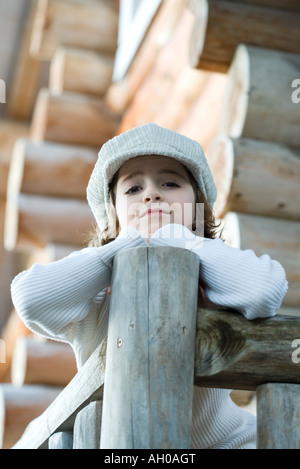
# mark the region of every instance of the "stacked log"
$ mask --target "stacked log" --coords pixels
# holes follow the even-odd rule
[[[218,217],[222,218],[229,211],[233,211],[251,214],[296,220],[300,220],[300,193],[299,189],[300,177],[300,149],[295,148],[282,144],[266,141],[247,138],[233,138],[220,133],[213,141],[207,154],[218,190],[218,196],[215,207],[215,211]]]
[[[74,353],[70,346],[67,344],[45,340],[30,335],[18,337],[14,350],[11,369],[11,380],[13,385],[20,387],[25,384],[41,384],[65,387],[75,375],[77,371],[75,357]]]
[[[102,99],[78,93],[65,92],[59,95],[52,93],[47,89],[42,89],[39,94],[34,111],[31,127],[31,139],[35,141],[52,141],[75,145],[79,145],[100,148],[106,141],[114,136],[118,128],[118,121],[107,108]]]
[[[73,92],[102,97],[105,95],[112,81],[113,65],[113,57],[106,53],[99,53],[89,50],[71,48],[71,47],[60,46],[56,49],[51,62],[49,80],[49,88],[53,93],[58,94],[65,92]]]
[[[83,244],[85,234],[92,230],[93,226],[92,215],[85,200],[85,192],[89,178],[97,157],[97,150],[88,147],[74,146],[43,141],[35,142],[28,139],[20,139],[15,145],[12,157],[7,192],[7,205],[5,231],[5,246],[10,250],[29,251],[35,247],[45,247],[48,243],[61,244],[73,244],[78,247]]]
[[[34,385],[26,385],[19,388],[8,383],[0,384],[0,447],[3,449],[10,449],[16,441],[21,437],[26,427],[30,422],[41,414],[53,401],[61,392],[61,388],[52,386]]]
[[[96,51],[114,53],[117,45],[117,35],[118,21],[117,2],[113,0],[108,1],[84,0],[75,1],[65,0],[38,1],[31,41],[31,54],[40,59],[51,59],[57,47],[63,45],[81,48]]]
[[[237,49],[228,73],[229,77],[228,87],[225,94],[223,107],[220,120],[220,132],[233,137],[244,137],[280,143],[294,147],[300,147],[299,116],[299,109],[292,100],[292,82],[300,73],[300,52],[295,54],[240,44]]]
[[[195,21],[191,40],[190,55],[190,62],[193,67],[223,73],[227,73],[232,61],[236,48],[241,44],[247,44],[261,48],[268,48],[280,51],[300,54],[300,16],[290,9],[296,4],[286,7],[284,3],[279,3],[284,9],[274,6],[264,6],[264,2],[217,0],[192,0],[191,7],[195,16]]]

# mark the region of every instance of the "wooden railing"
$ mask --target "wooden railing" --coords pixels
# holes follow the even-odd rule
[[[300,364],[293,344],[300,336],[300,322],[298,318],[279,315],[273,318],[248,321],[239,313],[221,310],[197,309],[197,294],[199,257],[187,250],[167,247],[131,249],[118,254],[114,260],[109,324],[105,367],[102,359],[106,341],[99,346],[69,384],[42,415],[30,423],[25,432],[13,448],[115,448],[183,449],[191,447],[192,385],[257,391],[257,448],[300,448],[300,419],[298,408],[300,401]]]

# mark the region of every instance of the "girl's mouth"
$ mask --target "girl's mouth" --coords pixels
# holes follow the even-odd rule
[[[143,213],[141,217],[147,216],[151,216],[154,215],[159,214],[159,215],[164,213],[166,213],[161,210],[152,210],[150,209],[148,210],[144,213]]]

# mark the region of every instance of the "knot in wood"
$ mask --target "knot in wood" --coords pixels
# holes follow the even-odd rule
[[[232,328],[230,324],[222,320],[207,316],[198,322],[198,328],[196,342],[196,355],[198,356],[197,365],[197,372],[198,376],[209,376],[220,372],[228,367],[239,357],[245,343],[245,338],[242,333],[242,332]]]

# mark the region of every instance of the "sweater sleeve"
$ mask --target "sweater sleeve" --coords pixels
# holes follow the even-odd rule
[[[156,232],[150,240],[150,246],[169,245],[188,249],[196,253],[200,259],[200,277],[204,281],[206,294],[209,300],[224,307],[238,310],[248,319],[271,317],[275,315],[280,306],[288,288],[285,271],[279,262],[272,260],[267,254],[258,258],[252,250],[242,250],[228,246],[220,239],[208,239],[197,237],[186,228],[179,225],[167,225]]]
[[[11,293],[13,302],[17,312],[27,327],[34,332],[49,337],[69,341],[68,332],[70,325],[80,321],[86,317],[89,312],[97,294],[110,284],[112,260],[117,252],[130,248],[148,245],[146,241],[135,229],[125,228],[115,240],[106,245],[99,247],[86,248],[71,254],[65,258],[46,265],[34,264],[29,270],[22,272],[16,276],[11,285]]]

